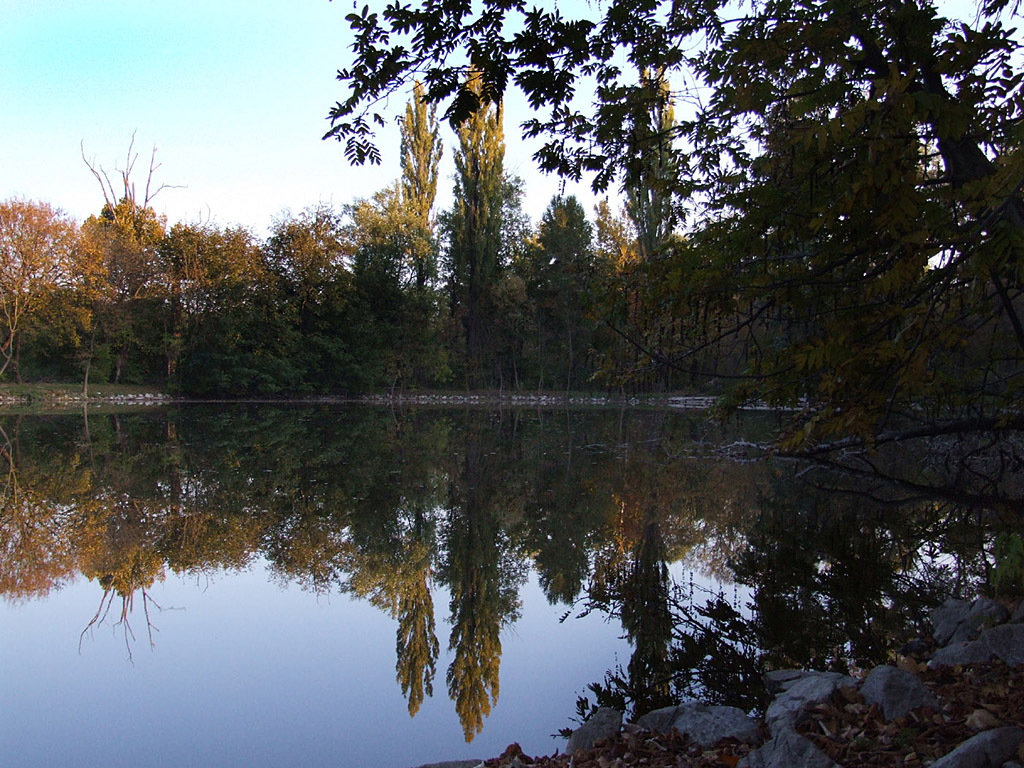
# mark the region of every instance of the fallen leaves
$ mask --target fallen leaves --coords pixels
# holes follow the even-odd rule
[[[914,670],[942,704],[942,712],[919,710],[887,723],[876,706],[868,706],[854,688],[840,688],[830,700],[810,709],[809,718],[797,728],[835,761],[846,768],[868,765],[884,768],[924,768],[978,732],[1009,724],[1024,725],[1024,666],[1010,667],[996,661],[964,667]],[[752,748],[744,744],[723,742],[712,749],[703,749],[678,733],[662,734],[632,729],[613,739],[600,742],[591,750],[570,756],[563,754],[533,758],[523,754],[518,744],[510,745],[502,756],[485,762],[488,768],[697,768],[734,768]],[[1024,743],[1019,756],[1024,762]]]
[[[946,754],[976,733],[1011,723],[1024,725],[1024,667],[1011,668],[997,661],[964,668],[925,670],[920,678],[942,703],[942,712],[916,711],[890,722],[885,721],[876,707],[867,707],[856,692],[836,696],[811,710],[811,718],[798,729],[841,766],[865,765],[882,766],[923,766]]]

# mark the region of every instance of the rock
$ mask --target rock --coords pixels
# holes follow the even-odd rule
[[[934,610],[931,617],[933,629],[933,635],[937,644],[943,646],[947,644],[956,630],[967,614],[970,609],[970,602],[954,598],[950,598]]]
[[[809,740],[795,732],[792,727],[787,726],[780,729],[777,735],[771,740],[739,761],[737,768],[840,768],[832,760]]]
[[[1010,623],[1024,623],[1024,599],[1017,607],[1010,620],[1009,619]]]
[[[932,619],[935,639],[938,645],[943,646],[975,639],[985,627],[991,627],[1006,621],[1010,614],[1005,607],[988,598],[979,597],[970,603],[962,600],[949,599],[933,612]]]
[[[906,657],[913,657],[918,658],[926,655],[930,653],[932,649],[932,643],[922,638],[914,638],[908,642],[899,650],[899,654]]]
[[[617,735],[620,730],[622,722],[622,713],[612,708],[603,707],[598,709],[577,729],[570,736],[566,749],[566,753],[571,755],[578,750],[590,750],[597,741]]]
[[[945,666],[954,666],[988,662],[991,658],[992,654],[985,644],[979,641],[960,643],[940,649],[928,663],[929,668],[937,668]]]
[[[868,705],[877,704],[887,721],[906,716],[909,711],[922,707],[929,707],[937,712],[941,708],[937,699],[924,685],[919,678],[910,673],[891,666],[879,666],[872,670],[860,690]]]
[[[479,768],[486,763],[482,760],[464,760],[462,761],[447,761],[421,765],[417,768]]]
[[[777,735],[780,728],[786,725],[794,726],[806,718],[804,711],[806,707],[828,699],[839,687],[855,687],[859,683],[856,679],[839,673],[821,672],[814,672],[797,681],[775,699],[767,709],[764,719],[772,736]]]
[[[949,646],[940,650],[929,663],[929,667],[952,666],[986,662],[995,657],[1000,659],[1010,666],[1024,664],[1024,624],[1004,624],[984,631],[978,640]]]
[[[931,764],[933,768],[994,768],[1016,758],[1018,748],[1024,740],[1024,729],[1013,726],[1007,726],[986,731],[967,740],[953,751]]]
[[[713,746],[723,739],[734,739],[747,744],[756,743],[760,738],[760,731],[757,722],[736,707],[718,706],[711,706],[695,701],[672,707],[668,707],[650,712],[639,719],[636,724],[645,729],[666,733],[674,729],[685,735],[692,741],[704,748]]]
[[[1024,664],[1024,624],[1004,624],[992,628],[984,632],[977,642],[981,643],[994,656],[1002,660],[1009,666]]]
[[[766,688],[771,695],[776,695],[786,690],[800,680],[808,676],[817,673],[811,671],[791,669],[786,669],[782,670],[774,670],[769,672],[764,675],[763,680]]]
[[[673,727],[681,706],[670,706],[650,711],[636,720],[635,725],[642,729],[664,733],[668,733]]]

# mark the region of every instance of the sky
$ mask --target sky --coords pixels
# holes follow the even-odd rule
[[[346,94],[334,75],[349,57],[349,29],[344,17],[353,9],[352,0],[163,0],[0,0],[0,200],[16,197],[47,202],[80,221],[102,208],[103,193],[82,157],[107,171],[117,186],[133,139],[137,158],[132,177],[141,197],[152,150],[156,147],[155,185],[168,184],[151,202],[172,223],[210,221],[221,226],[243,225],[262,236],[280,214],[324,202],[339,206],[371,195],[399,178],[397,125],[390,123],[378,136],[384,159],[381,166],[351,167],[339,142],[320,139],[328,129],[327,111]],[[527,110],[512,97],[506,106],[506,169],[526,180],[525,210],[536,222],[561,182],[535,171],[531,157],[537,147],[520,140],[518,125]],[[437,204],[450,205],[454,134],[444,125],[445,154]],[[565,187],[590,209],[594,199],[585,185]],[[404,100],[389,107],[392,116],[404,111]]]

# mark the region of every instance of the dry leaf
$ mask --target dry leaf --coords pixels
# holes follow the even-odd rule
[[[928,668],[926,663],[919,662],[911,657],[900,656],[897,662],[897,667],[902,670],[914,674],[918,674],[927,670]]]
[[[990,712],[986,709],[982,708],[977,708],[966,720],[966,724],[971,730],[978,731],[986,730],[1000,726],[1002,723]]]

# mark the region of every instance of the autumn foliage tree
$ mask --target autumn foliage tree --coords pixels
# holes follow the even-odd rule
[[[0,376],[5,372],[17,353],[19,337],[26,323],[56,289],[67,282],[78,240],[78,229],[74,222],[47,204],[15,199],[0,202],[0,320],[3,337],[0,341]]]

